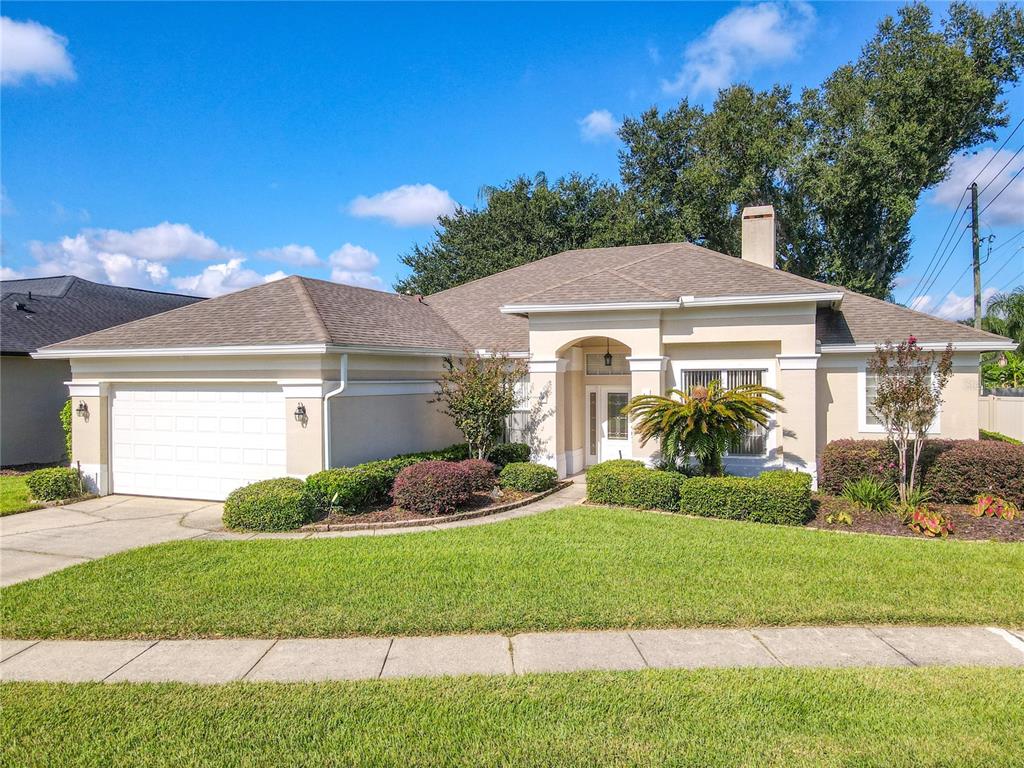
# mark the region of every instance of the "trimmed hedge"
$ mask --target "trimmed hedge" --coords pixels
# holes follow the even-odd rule
[[[781,470],[765,471],[756,478],[730,477],[703,477],[686,479],[680,486],[680,511],[687,514],[774,524],[801,525],[811,517],[811,476],[804,473]]]
[[[419,462],[403,469],[396,478],[392,492],[394,503],[399,507],[429,515],[439,515],[452,513],[472,499],[472,470],[462,462],[436,461],[432,460]]]
[[[26,485],[32,497],[39,501],[59,501],[79,497],[82,491],[81,480],[77,470],[69,467],[54,467],[35,470],[28,475],[25,480]]]
[[[487,492],[492,490],[497,483],[497,473],[495,465],[489,461],[477,459],[468,459],[458,463],[469,472],[471,489],[477,492]]]
[[[304,482],[296,478],[278,478],[259,481],[235,490],[227,498],[224,504],[223,522],[227,528],[236,530],[281,531],[296,529],[312,520],[316,512],[304,490]]]
[[[992,440],[949,440],[933,439],[926,442],[919,465],[919,473],[922,487],[931,491],[933,501],[940,503],[971,503],[978,494],[990,493],[1020,504],[1024,503],[1024,446]],[[897,458],[895,450],[887,440],[838,440],[826,444],[819,467],[819,487],[823,493],[838,495],[846,481],[872,477],[888,484],[895,484],[897,480]]]
[[[587,470],[587,499],[593,502],[628,506],[640,508],[676,511],[679,506],[679,488],[686,478],[682,473],[647,468],[642,462],[635,460],[618,459],[602,462]]]
[[[499,481],[501,487],[518,491],[538,493],[548,490],[554,486],[557,480],[557,471],[551,467],[529,462],[513,462],[506,465],[500,472]]]
[[[519,463],[528,462],[531,454],[531,450],[529,445],[522,443],[502,443],[494,446],[488,454],[488,460],[492,462],[499,470],[509,463]]]

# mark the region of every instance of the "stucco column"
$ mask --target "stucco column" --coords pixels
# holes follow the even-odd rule
[[[777,355],[780,377],[778,388],[784,396],[782,403],[787,412],[778,414],[777,419],[780,427],[782,456],[785,468],[808,472],[816,480],[817,421],[816,390],[818,354]]]
[[[631,398],[640,395],[663,395],[665,390],[664,381],[668,362],[668,358],[664,356],[643,357],[639,356],[628,356],[627,360],[630,366],[631,378]],[[659,444],[655,441],[651,441],[642,447],[631,423],[630,429],[632,458],[650,464],[659,451]]]
[[[566,475],[566,425],[568,421],[565,376],[568,361],[561,359],[546,360],[531,360],[529,365],[531,416],[530,444],[534,461],[555,468],[561,478]]]
[[[80,466],[87,491],[101,495],[110,494],[109,477],[109,453],[110,411],[107,385],[102,383],[83,384],[71,382],[69,388],[72,412],[72,466]],[[84,413],[78,413],[84,406]]]
[[[308,475],[324,469],[323,408],[324,382],[304,384],[281,382],[284,395],[286,451],[286,471],[289,476],[304,478]],[[295,414],[300,411],[300,404],[305,413],[302,417]]]

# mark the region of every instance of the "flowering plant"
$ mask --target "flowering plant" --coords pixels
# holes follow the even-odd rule
[[[985,516],[1008,520],[1013,520],[1019,512],[1018,508],[1011,502],[990,494],[985,494],[977,496],[975,506],[971,511],[972,516],[979,517]]]
[[[905,524],[913,531],[928,537],[944,537],[955,532],[955,523],[938,511],[932,511],[923,505],[915,508],[907,514],[904,520]]]

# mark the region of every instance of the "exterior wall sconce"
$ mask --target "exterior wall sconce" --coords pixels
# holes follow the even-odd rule
[[[89,413],[88,408],[84,401],[80,401],[78,405],[77,404],[76,413],[78,416],[83,418],[87,418]]]
[[[294,412],[294,417],[296,421],[304,423],[307,418],[306,408],[301,401],[297,406]]]

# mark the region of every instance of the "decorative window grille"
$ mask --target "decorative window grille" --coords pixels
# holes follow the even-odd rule
[[[688,391],[696,386],[708,387],[712,381],[717,381],[724,387],[754,384],[761,385],[764,371],[760,369],[696,369],[698,370],[683,370],[683,390]],[[767,432],[763,427],[757,426],[754,429],[735,439],[729,447],[728,456],[762,456],[766,453]]]

